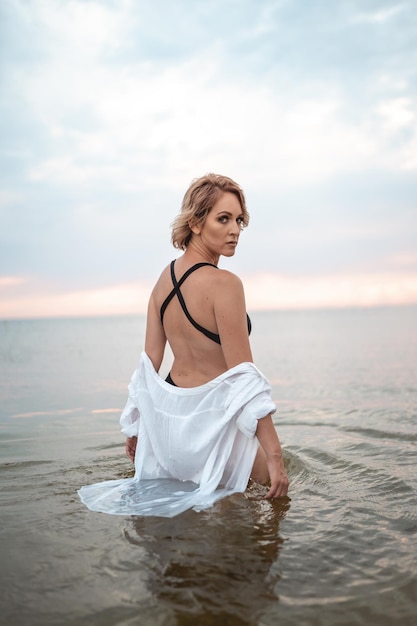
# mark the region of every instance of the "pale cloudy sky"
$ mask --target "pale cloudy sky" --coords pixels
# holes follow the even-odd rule
[[[417,303],[417,0],[77,0],[0,0],[0,179],[0,318],[144,311],[152,282],[176,253],[170,244],[170,224],[180,206],[183,193],[192,179],[212,170],[235,178],[246,192],[251,218],[234,258],[221,264],[243,277],[249,309]]]

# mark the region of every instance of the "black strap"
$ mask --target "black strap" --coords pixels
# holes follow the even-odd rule
[[[219,335],[206,329],[197,323],[191,316],[187,308],[183,297],[180,288],[183,283],[191,273],[203,266],[207,266],[218,267],[210,263],[198,263],[189,268],[184,274],[178,282],[176,279],[174,269],[175,260],[173,260],[170,266],[172,282],[174,286],[172,290],[164,301],[161,307],[160,314],[161,323],[163,323],[163,319],[166,308],[175,295],[177,295],[181,306],[187,318],[194,327],[206,336],[219,344],[221,343]]]

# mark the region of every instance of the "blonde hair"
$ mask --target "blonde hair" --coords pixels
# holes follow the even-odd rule
[[[192,235],[191,227],[203,224],[208,214],[222,194],[226,192],[231,192],[236,196],[241,206],[243,217],[243,226],[246,227],[249,222],[249,214],[246,207],[245,197],[243,191],[238,184],[231,179],[225,176],[209,173],[209,174],[193,180],[185,194],[182,203],[181,211],[173,221],[172,226],[171,240],[174,247],[180,249],[185,250],[190,242]]]

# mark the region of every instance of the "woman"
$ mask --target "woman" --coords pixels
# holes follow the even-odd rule
[[[121,417],[122,431],[127,435],[126,453],[136,466],[135,501],[146,500],[150,507],[133,506],[138,514],[174,515],[188,507],[202,508],[229,493],[242,490],[242,480],[247,481],[247,462],[252,480],[270,486],[266,498],[285,496],[288,490],[288,481],[279,440],[271,416],[276,408],[271,399],[269,383],[254,366],[249,341],[250,321],[246,313],[243,287],[238,277],[217,267],[220,256],[234,256],[242,229],[248,225],[249,218],[243,192],[229,177],[209,174],[194,181],[185,194],[181,211],[173,223],[172,244],[184,253],[164,269],[153,290],[149,301],[144,354],[129,387],[129,400]],[[171,371],[164,382],[158,375],[167,341],[174,355]],[[89,500],[89,486],[80,490],[81,499],[93,510],[105,510],[94,505],[95,492]],[[178,480],[190,483],[192,496],[178,489]],[[166,491],[152,491],[159,479],[165,479]],[[141,490],[145,484],[154,495],[145,497]],[[187,503],[172,505],[172,498],[185,499]],[[170,502],[168,512],[163,512],[165,500]],[[154,502],[161,502],[162,512],[154,506]],[[103,502],[103,492],[99,490],[99,500]]]

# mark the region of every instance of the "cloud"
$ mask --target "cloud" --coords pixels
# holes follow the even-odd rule
[[[352,18],[352,22],[359,23],[371,23],[382,24],[396,17],[400,13],[406,9],[409,2],[406,3],[394,4],[392,6],[388,6],[372,12],[363,12],[356,15]]]
[[[7,287],[13,287],[17,285],[20,285],[26,282],[24,277],[18,276],[0,276],[0,289],[3,289]]]
[[[385,273],[365,273],[292,277],[269,274],[254,275],[247,277],[245,283],[248,308],[255,309],[292,309],[334,307],[363,307],[387,305],[394,305],[417,304],[417,271],[411,274]]]
[[[61,311],[54,285],[60,284],[76,300],[97,309],[92,293],[107,307],[106,292],[121,284],[121,303],[141,284],[149,284],[170,259],[169,226],[191,179],[208,171],[224,172],[238,180],[246,190],[253,220],[235,268],[238,273],[295,277],[322,274],[331,293],[343,297],[332,285],[330,275],[352,276],[361,270],[371,285],[371,275],[405,277],[399,258],[413,258],[416,246],[417,94],[414,82],[416,35],[411,3],[379,0],[366,10],[358,3],[306,3],[299,0],[228,3],[212,2],[91,1],[10,0],[1,7],[4,29],[2,64],[3,86],[0,102],[2,185],[0,196],[0,266],[6,276],[31,276],[38,281],[52,310]],[[35,310],[46,310],[33,293]],[[22,310],[8,298],[8,310]],[[365,287],[356,292],[362,302]]]
[[[27,280],[24,289],[14,289],[12,293],[8,292],[3,296],[1,292],[3,288],[11,285],[16,286],[21,284],[17,281],[12,283],[3,282],[0,278],[0,319],[52,317],[91,316],[145,313],[152,285],[143,282],[116,284],[106,287],[93,289],[73,290],[65,289],[51,285],[41,285],[36,281]]]
[[[33,20],[40,30],[37,36],[48,41],[47,55],[41,62],[20,74],[15,87],[37,122],[43,126],[49,153],[34,162],[28,169],[29,180],[61,184],[112,183],[126,190],[134,190],[144,186],[152,187],[160,181],[175,188],[189,180],[191,172],[202,172],[213,169],[226,170],[243,180],[252,178],[260,184],[273,179],[283,185],[325,180],[342,171],[359,171],[365,169],[417,169],[413,155],[416,143],[415,98],[410,96],[387,99],[374,94],[375,106],[364,109],[359,119],[349,119],[348,105],[355,106],[354,97],[347,93],[342,82],[335,79],[324,81],[317,77],[305,77],[302,84],[288,79],[288,73],[277,64],[272,71],[261,71],[257,79],[251,74],[238,74],[233,81],[225,70],[231,53],[218,38],[197,48],[192,55],[161,64],[158,58],[125,56],[132,39],[133,23],[143,36],[146,8],[143,19],[131,3],[107,4],[70,2],[32,4]],[[390,140],[399,123],[410,133],[399,146]],[[264,24],[263,12],[272,10],[267,4],[260,13],[258,24]],[[271,30],[280,25],[276,15]]]
[[[56,184],[113,184],[126,191],[153,187],[161,180],[166,187],[177,188],[190,178],[190,172],[204,172],[213,169],[231,171],[233,175],[243,180],[251,179],[260,184],[273,180],[282,185],[317,182],[331,178],[341,172],[357,172],[379,168],[394,171],[416,169],[415,148],[417,141],[417,127],[414,113],[416,102],[409,97],[378,101],[373,112],[358,123],[345,118],[346,103],[337,88],[311,84],[301,100],[297,90],[286,89],[285,99],[280,85],[252,90],[250,84],[227,85],[218,73],[222,59],[204,56],[153,76],[147,68],[140,68],[132,75],[120,76],[114,68],[107,69],[97,78],[89,96],[82,87],[71,98],[75,111],[86,106],[95,121],[91,129],[77,129],[76,124],[66,123],[65,106],[57,106],[53,97],[48,100],[49,78],[34,75],[25,88],[29,93],[37,86],[45,99],[39,106],[45,116],[46,132],[50,140],[52,156],[39,160],[29,168],[28,179]],[[408,133],[399,143],[394,141],[399,131]]]

